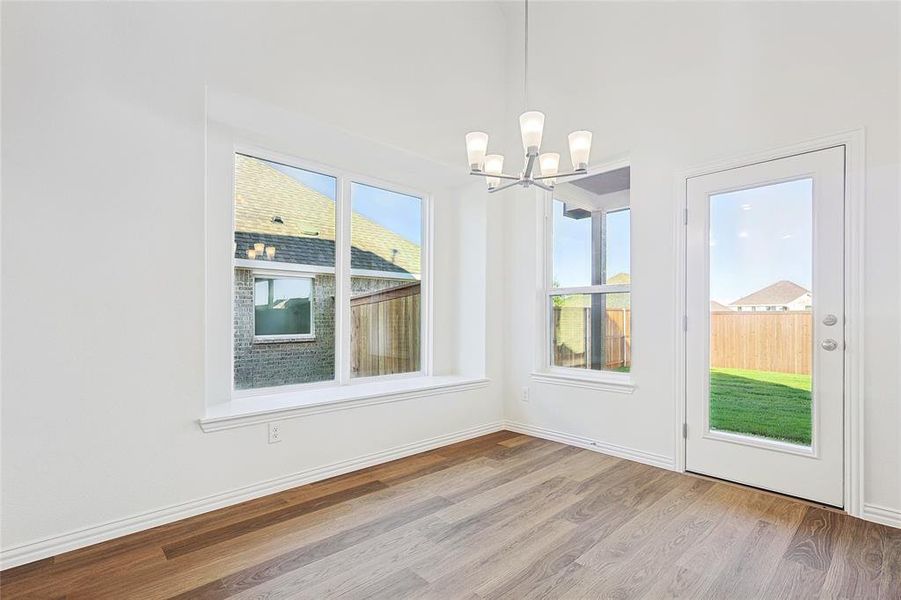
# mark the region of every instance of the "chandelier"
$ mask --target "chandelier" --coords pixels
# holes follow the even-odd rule
[[[552,152],[540,153],[545,117],[541,111],[528,110],[519,117],[522,143],[525,151],[525,165],[519,176],[503,174],[504,155],[498,154],[487,154],[488,146],[488,134],[480,131],[472,132],[465,135],[467,155],[470,168],[470,174],[485,177],[487,181],[488,191],[492,193],[518,185],[528,188],[533,185],[548,191],[552,191],[558,178],[586,174],[592,139],[592,133],[588,131],[574,131],[568,135],[570,156],[573,168],[571,172],[559,172],[560,154]],[[525,101],[528,106],[529,13],[528,0],[525,0],[525,16],[524,79],[523,84]],[[536,159],[539,172],[535,175]],[[501,180],[507,181],[501,186]]]

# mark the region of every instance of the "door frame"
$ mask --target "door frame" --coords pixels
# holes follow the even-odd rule
[[[676,360],[674,383],[675,392],[674,413],[674,466],[676,471],[685,472],[686,452],[685,426],[687,405],[686,388],[687,350],[686,346],[687,240],[687,179],[838,146],[845,146],[845,181],[844,208],[845,222],[844,249],[845,352],[843,402],[844,456],[843,498],[845,512],[860,517],[863,509],[864,472],[863,463],[864,417],[864,390],[863,386],[864,348],[863,312],[864,300],[865,130],[861,128],[730,159],[715,161],[677,172],[675,178],[674,251],[677,261],[674,271],[676,298],[673,320],[675,335],[674,353]]]

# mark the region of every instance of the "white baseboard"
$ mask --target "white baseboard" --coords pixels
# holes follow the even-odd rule
[[[525,434],[582,448],[670,470],[676,470],[673,457],[642,451],[614,444],[607,443],[563,432],[523,423],[507,420],[504,424],[504,428],[519,433]]]
[[[324,466],[304,470],[293,474],[243,487],[238,489],[159,509],[4,549],[0,553],[0,568],[6,569],[158,526],[295,487],[307,484],[483,435],[504,429],[504,422],[498,421],[411,443]]]
[[[865,503],[860,516],[863,519],[874,522],[897,528],[901,528],[901,510],[886,507],[872,504]]]

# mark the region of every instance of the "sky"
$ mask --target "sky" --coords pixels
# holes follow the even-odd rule
[[[591,218],[575,219],[563,216],[563,202],[554,201],[554,244],[553,279],[558,287],[591,286]],[[608,213],[606,254],[607,258],[607,276],[630,272],[630,210],[623,210]]]
[[[792,281],[808,289],[812,289],[812,179],[804,179],[711,196],[710,203],[710,295],[712,300],[727,304],[780,280]]]
[[[419,198],[353,182],[351,188],[352,210],[398,234],[417,245],[421,245],[421,199]],[[317,191],[335,201],[337,183],[334,177],[275,163],[269,163],[274,168],[292,177],[304,185]]]

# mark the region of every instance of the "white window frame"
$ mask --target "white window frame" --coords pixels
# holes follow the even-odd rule
[[[541,201],[543,217],[542,236],[542,262],[540,288],[540,307],[543,322],[542,335],[538,336],[541,348],[538,354],[540,358],[533,374],[533,378],[546,383],[568,383],[582,387],[580,383],[595,384],[600,389],[630,393],[634,389],[632,372],[622,372],[553,366],[552,348],[553,336],[553,297],[572,294],[615,293],[629,293],[631,298],[631,284],[613,284],[565,287],[553,287],[554,265],[554,192],[543,192]],[[571,181],[601,174],[625,167],[631,167],[630,160],[625,159],[590,168],[584,176],[566,180]],[[629,204],[603,211],[605,220],[607,213],[626,209],[630,209],[630,229],[631,231],[631,196]],[[631,247],[630,249],[630,277],[631,275]]]
[[[336,181],[336,196],[335,235],[336,267],[328,267],[243,259],[232,257],[232,268],[248,268],[288,277],[295,273],[304,276],[326,273],[335,275],[335,378],[324,381],[238,390],[234,386],[234,345],[231,349],[230,387],[233,400],[331,387],[346,386],[432,376],[432,324],[431,269],[433,264],[432,247],[434,233],[432,195],[423,190],[341,169],[267,149],[250,143],[238,142],[233,145],[232,159],[239,154],[333,177]],[[420,295],[420,370],[413,372],[362,377],[351,377],[350,353],[351,289],[351,277],[371,277],[382,278],[389,273],[351,268],[351,226],[352,220],[351,183],[358,183],[418,198],[421,202],[421,220]],[[230,195],[231,231],[234,232],[234,193]],[[391,272],[389,278],[416,280],[415,276]],[[234,340],[234,319],[230,319],[231,335],[229,339]],[[230,298],[235,294],[233,277]]]
[[[252,295],[254,303],[253,320],[253,344],[289,343],[294,342],[306,342],[315,341],[315,295],[316,275],[312,273],[306,273],[295,271],[286,271],[274,269],[265,269],[258,268],[250,270],[253,283],[253,290]],[[304,334],[287,334],[257,335],[256,330],[256,278],[281,279],[306,279],[311,281],[310,310],[310,333]]]

